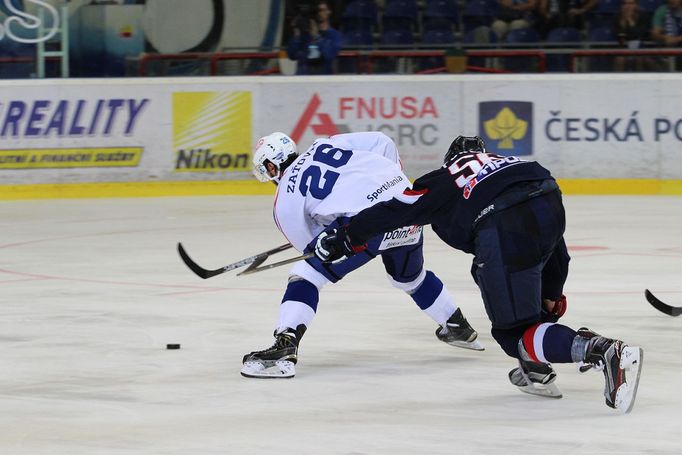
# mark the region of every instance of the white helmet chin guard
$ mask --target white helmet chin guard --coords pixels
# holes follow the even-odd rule
[[[273,181],[278,184],[282,169],[281,164],[285,162],[292,156],[298,156],[295,142],[290,137],[283,133],[279,132],[275,132],[259,139],[256,145],[253,158],[253,173],[258,180],[262,182]],[[275,177],[269,174],[266,166],[266,162],[270,162],[276,167],[277,171]]]

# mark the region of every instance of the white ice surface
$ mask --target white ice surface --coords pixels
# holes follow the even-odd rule
[[[582,325],[644,348],[644,366],[637,402],[631,414],[623,416],[604,406],[602,373],[577,374],[574,365],[556,365],[564,399],[552,400],[524,395],[508,383],[507,371],[516,364],[495,345],[479,294],[469,275],[470,256],[448,248],[426,229],[426,262],[444,281],[487,346],[484,352],[465,351],[442,344],[434,336],[435,325],[401,292],[391,287],[378,260],[323,291],[318,313],[302,342],[296,378],[289,380],[252,380],[239,376],[242,354],[269,346],[288,267],[240,277],[232,273],[201,281],[184,266],[174,249],[179,240],[202,266],[212,269],[284,243],[271,218],[271,197],[208,197],[0,202],[0,454],[69,454],[463,454],[682,454],[682,320],[657,312],[642,297],[646,287],[672,305],[682,306],[682,197],[565,197],[568,215],[567,241],[573,258],[566,290],[570,307],[563,322],[577,329]],[[165,351],[166,343],[182,343],[181,351]]]

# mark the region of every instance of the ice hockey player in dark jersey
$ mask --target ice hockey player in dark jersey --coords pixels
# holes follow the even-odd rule
[[[567,309],[563,289],[567,277],[569,257],[564,239],[565,213],[558,184],[548,171],[537,162],[487,153],[484,142],[478,137],[459,137],[454,140],[445,156],[443,166],[418,178],[411,188],[387,201],[361,211],[345,225],[329,228],[317,236],[315,251],[318,258],[328,262],[339,262],[361,250],[369,238],[399,226],[430,224],[438,236],[451,247],[474,255],[471,273],[480,290],[486,311],[492,323],[492,336],[509,356],[517,358],[520,366],[509,372],[509,379],[524,392],[560,399],[561,393],[554,383],[556,376],[551,363],[580,363],[580,371],[602,370],[605,377],[605,404],[624,413],[630,412],[634,404],[642,362],[642,348],[629,346],[621,341],[604,337],[586,328],[575,330],[557,322]]]

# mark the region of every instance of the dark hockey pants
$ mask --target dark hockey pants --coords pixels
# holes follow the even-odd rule
[[[491,215],[477,225],[475,235],[475,256],[472,267],[472,274],[481,291],[486,311],[492,324],[492,335],[508,355],[517,357],[517,343],[526,328],[543,320],[542,299],[556,300],[561,296],[568,272],[569,256],[563,236],[565,228],[565,214],[559,190],[529,200]]]

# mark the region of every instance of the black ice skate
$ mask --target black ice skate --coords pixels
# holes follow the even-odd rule
[[[605,401],[608,406],[628,414],[634,406],[643,359],[643,350],[638,347],[630,347],[621,341],[603,337],[585,328],[581,328],[578,332],[578,336],[588,339],[587,349],[585,355],[584,364],[580,371],[585,371],[591,368],[603,371],[605,378],[605,387],[604,391]]]
[[[484,347],[476,340],[478,335],[476,331],[471,327],[459,308],[458,308],[442,327],[441,325],[435,332],[438,339],[450,345],[458,347],[480,351],[484,351]]]
[[[280,332],[274,332],[275,342],[270,348],[264,350],[251,352],[243,357],[243,367],[241,371],[242,376],[252,378],[290,378],[295,376],[295,365],[297,362],[297,353],[300,340],[306,328],[304,325],[299,325],[297,329],[288,328]]]
[[[523,392],[539,396],[551,398],[562,398],[562,394],[554,382],[556,378],[556,374],[550,363],[538,363],[530,361],[519,360],[519,367],[512,369],[509,373],[509,378],[512,384],[516,386]]]

